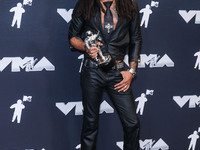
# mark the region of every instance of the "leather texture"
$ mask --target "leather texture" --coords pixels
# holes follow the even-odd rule
[[[85,65],[82,67],[81,76],[82,98],[84,110],[83,115],[83,124],[81,138],[81,150],[96,150],[96,144],[98,132],[99,110],[100,104],[102,99],[102,95],[104,90],[106,91],[114,106],[118,114],[123,128],[124,134],[124,150],[139,150],[139,129],[140,127],[138,118],[136,114],[134,100],[131,88],[130,88],[125,92],[119,92],[114,89],[114,85],[120,82],[123,78],[120,72],[124,69],[119,69],[112,70],[105,72],[99,68],[93,68],[90,66]]]
[[[84,62],[82,67],[81,76],[82,98],[84,111],[83,114],[83,124],[81,138],[81,150],[96,150],[96,144],[98,132],[99,110],[100,105],[102,98],[104,89],[107,93],[112,102],[118,114],[123,128],[124,134],[124,150],[139,150],[139,131],[140,127],[138,118],[136,112],[132,90],[130,87],[126,92],[119,92],[114,89],[114,85],[120,82],[123,78],[120,72],[125,68],[115,69],[111,69],[106,71],[96,65]],[[139,14],[134,13],[134,19],[130,21],[119,19],[117,24],[115,30],[110,33],[109,38],[105,36],[103,28],[101,22],[100,9],[97,9],[95,16],[90,18],[91,19],[86,20],[83,14],[79,16],[78,15],[77,5],[74,9],[68,35],[70,40],[73,37],[79,37],[85,40],[85,32],[91,30],[95,35],[99,30],[103,45],[101,49],[104,54],[108,53],[116,60],[123,60],[125,55],[128,53],[130,62],[134,61],[137,62],[139,58],[139,55],[141,47],[141,34],[140,27]],[[84,56],[84,61],[91,59],[89,55],[86,52]]]
[[[141,48],[142,39],[141,35],[140,22],[139,13],[135,13],[133,19],[129,21],[125,19],[121,20],[119,16],[118,22],[114,31],[111,33],[109,38],[105,37],[103,28],[101,22],[101,20],[100,9],[96,9],[100,11],[96,11],[95,16],[90,18],[86,20],[84,14],[78,16],[78,11],[77,6],[76,6],[73,11],[71,23],[69,28],[68,37],[70,39],[73,37],[81,37],[84,41],[85,37],[85,32],[89,30],[93,32],[95,35],[99,30],[100,32],[100,36],[102,37],[102,41],[103,45],[101,49],[103,53],[108,53],[116,60],[123,60],[125,55],[128,54],[129,58],[129,62],[135,61],[136,62],[138,61]],[[85,58],[90,58],[90,57],[86,52],[85,54]]]

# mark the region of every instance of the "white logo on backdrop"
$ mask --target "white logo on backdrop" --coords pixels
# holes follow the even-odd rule
[[[23,96],[23,101],[20,99],[16,101],[18,102],[10,106],[10,109],[14,109],[14,113],[12,118],[12,122],[16,122],[15,121],[17,118],[17,123],[20,123],[21,121],[22,110],[26,108],[25,107],[24,102],[31,102],[32,100],[32,96]]]
[[[147,139],[143,141],[142,140],[138,141],[140,142],[140,146],[141,150],[169,150],[169,146],[160,138],[157,142],[155,140],[151,139]],[[116,146],[117,145],[121,150],[123,150],[123,144],[125,143],[121,142],[117,142]]]
[[[32,6],[32,0],[24,0],[23,2],[23,6],[22,3],[18,2],[20,3],[17,3],[17,6],[10,9],[9,11],[14,13],[13,19],[12,22],[11,27],[14,27],[16,23],[17,25],[18,30],[21,26],[22,14],[25,13],[25,9],[23,7],[26,5]]]
[[[200,70],[200,51],[197,52],[193,55],[198,58],[196,60],[195,67],[194,67],[196,70],[198,66],[198,70]]]
[[[35,150],[33,149],[24,149],[27,150]],[[43,147],[41,150],[45,150]]]
[[[189,135],[188,138],[189,140],[190,138],[190,142],[188,150],[195,150],[197,141],[199,138],[198,132],[200,132],[200,126],[197,132],[197,130],[196,130],[192,133],[194,134]]]
[[[153,7],[158,7],[159,6],[159,2],[155,1],[151,1],[151,5],[147,4],[146,7],[140,10],[140,13],[143,13],[143,15],[140,26],[143,26],[144,25],[146,29],[148,27],[149,19],[151,14],[153,13],[152,8]]]
[[[153,95],[154,90],[148,90],[147,88],[146,93],[142,93],[140,97],[136,98],[135,101],[139,103],[138,104],[136,112],[138,114],[140,111],[140,115],[143,115],[144,107],[146,102],[148,101],[147,96],[148,95]]]
[[[170,67],[174,67],[174,62],[170,59],[168,55],[166,54],[162,57],[156,54],[151,54],[148,56],[145,54],[141,54],[140,56],[141,60],[138,65],[138,68],[145,68],[145,63],[147,66],[148,64],[150,68],[165,67],[163,66]]]
[[[162,57],[156,54],[151,54],[148,56],[145,54],[141,54],[140,57],[141,59],[139,63],[138,64],[138,68],[145,68],[148,64],[150,68],[154,68],[163,67],[174,67],[175,65],[171,58],[166,54],[161,58]],[[81,66],[80,64],[79,72],[81,72],[82,67],[84,59],[84,54],[82,54],[77,58],[81,60]],[[128,66],[129,66],[128,55],[125,55],[124,60],[125,64]]]
[[[79,102],[69,102],[66,104],[63,102],[58,102],[55,104],[58,109],[66,115],[68,115],[72,110],[73,109],[75,108],[75,115],[83,115],[83,106],[81,101],[77,101]],[[104,100],[101,104],[100,106],[100,110],[99,114],[102,114],[103,112],[108,113],[114,113],[114,109]]]
[[[24,0],[23,3],[23,5],[27,5],[32,6],[32,1],[34,0]]]
[[[77,145],[75,149],[80,150],[81,148],[81,144]]]
[[[173,96],[173,100],[180,106],[181,109],[188,101],[189,103],[189,108],[196,108],[196,106],[199,106],[200,108],[200,95],[199,97],[196,95],[189,95],[185,96],[182,96],[184,97],[178,96]]]
[[[81,71],[84,59],[84,54],[82,54],[77,58],[81,60],[81,66],[80,64],[79,74]]]
[[[5,68],[11,64],[11,72],[19,72],[22,70],[20,69],[25,69],[26,72],[30,72],[41,71],[45,69],[47,71],[55,71],[55,67],[46,57],[42,57],[42,59],[38,61],[38,58],[34,59],[34,57],[26,57],[23,59],[20,57],[5,57],[0,60],[0,72],[2,72]]]
[[[189,10],[188,12],[185,10],[179,10],[179,13],[183,19],[184,19],[186,23],[189,23],[195,16],[195,24],[200,24],[200,10]]]
[[[59,8],[58,7],[57,12],[68,24],[70,22],[72,18],[71,17],[73,10],[74,9],[69,9],[68,11],[65,9]]]

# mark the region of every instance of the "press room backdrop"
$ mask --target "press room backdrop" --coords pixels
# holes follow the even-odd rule
[[[0,150],[73,150],[80,149],[80,136],[82,117],[82,109],[79,73],[83,59],[83,55],[78,52],[74,52],[70,51],[67,37],[72,13],[76,0],[0,0]],[[138,0],[141,18],[141,26],[143,38],[143,46],[141,54],[141,60],[137,72],[137,76],[132,85],[135,98],[137,111],[141,124],[141,131],[140,144],[141,150],[200,150],[200,144],[200,69],[200,0],[167,0],[163,1],[157,0],[153,1],[149,0]],[[101,104],[98,143],[98,150],[122,150],[123,140],[123,134],[121,125],[113,106],[106,94],[105,94]]]

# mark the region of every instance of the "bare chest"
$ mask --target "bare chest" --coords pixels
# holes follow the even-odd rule
[[[115,5],[112,5],[110,9],[112,13],[113,19],[113,23],[114,31],[118,22],[118,16]],[[101,18],[102,28],[104,28],[104,18],[105,14],[102,10],[101,13]],[[106,10],[105,6],[104,9]]]

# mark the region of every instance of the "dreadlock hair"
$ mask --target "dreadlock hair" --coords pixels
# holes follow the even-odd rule
[[[121,19],[126,19],[130,20],[133,19],[134,15],[134,12],[138,12],[138,7],[136,1],[137,0],[115,0],[116,6],[116,8],[118,15]],[[89,18],[95,16],[95,12],[99,10],[99,8],[102,9],[105,14],[105,10],[104,10],[102,5],[100,1],[102,0],[79,0],[76,6],[78,9],[78,14],[79,16],[83,14],[84,14],[86,20],[87,19],[91,19]]]

